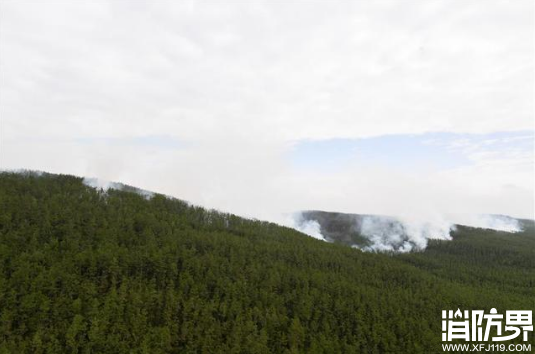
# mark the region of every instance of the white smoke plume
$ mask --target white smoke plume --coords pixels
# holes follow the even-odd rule
[[[154,195],[154,193],[149,191],[133,187],[128,186],[121,183],[113,182],[104,179],[94,178],[90,178],[84,177],[83,183],[88,186],[97,189],[101,189],[106,192],[110,189],[125,191],[131,191],[136,193],[142,196],[146,199],[151,199]]]
[[[294,213],[292,214],[286,214],[282,217],[275,221],[280,224],[294,229],[314,238],[325,241],[328,241],[326,237],[321,233],[321,227],[320,223],[316,220],[308,220],[304,217],[302,213]]]
[[[114,189],[121,190],[123,186],[119,183],[108,181],[103,179],[95,178],[89,178],[86,177],[83,179],[83,183],[88,186],[97,189],[102,189],[103,191],[107,191],[110,189]]]
[[[375,216],[364,216],[361,224],[360,233],[371,241],[371,245],[361,248],[367,251],[390,251],[407,252],[413,250],[426,249],[428,239],[440,239],[447,240],[451,239],[450,232],[453,228],[452,224],[443,221],[429,222],[423,222],[411,221],[394,218]]]
[[[316,221],[315,220],[312,220],[308,221],[304,221],[294,227],[295,228],[299,231],[317,239],[322,240],[326,240],[324,236],[321,233],[321,228],[320,224]]]
[[[421,210],[418,216],[413,212],[398,216],[364,215],[352,214],[354,225],[350,228],[367,240],[367,244],[354,244],[353,247],[366,251],[377,252],[407,252],[426,249],[429,239],[452,240],[451,232],[455,230],[456,225],[514,233],[522,231],[520,220],[505,215],[485,214],[462,214],[444,215]],[[311,237],[328,242],[334,241],[325,231],[321,221],[307,216],[305,211],[291,214],[266,214],[263,219],[269,220],[295,229]],[[112,189],[134,192],[148,199],[154,196],[153,192],[99,178],[86,178],[82,181],[87,186],[105,191]],[[19,169],[10,171],[27,175],[41,176],[44,172]]]
[[[516,219],[508,216],[502,215],[495,215],[483,214],[469,217],[466,216],[462,217],[458,217],[456,220],[456,224],[479,228],[488,229],[499,231],[509,232],[513,233],[523,231],[519,221]]]
[[[330,214],[332,218],[336,219],[338,215],[342,215],[342,222],[339,218],[334,224],[347,224],[343,232],[350,233],[357,233],[365,242],[353,244],[352,247],[371,252],[407,252],[425,250],[430,239],[452,240],[451,232],[456,230],[457,225],[508,232],[518,232],[522,231],[520,223],[517,219],[502,215],[479,215],[469,216],[465,215],[448,217],[438,216],[426,219],[416,219],[405,216],[395,217],[372,215]],[[322,222],[329,225],[329,216],[314,216],[314,212],[310,213],[295,213],[292,227],[310,236],[327,241],[331,241],[343,239],[346,244],[349,236],[341,234],[339,230],[329,230],[328,226],[322,225]]]

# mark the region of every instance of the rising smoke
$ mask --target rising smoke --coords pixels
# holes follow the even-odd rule
[[[406,252],[425,249],[429,239],[451,240],[451,232],[455,230],[456,225],[460,225],[509,232],[518,232],[522,230],[518,220],[504,215],[486,215],[458,216],[448,219],[441,217],[429,217],[424,221],[406,217],[394,217],[374,215],[354,215],[351,230],[359,234],[368,241],[364,244],[354,244],[351,246],[365,251],[378,252]],[[282,224],[293,228],[316,239],[332,242],[332,238],[322,233],[322,226],[320,221],[308,218],[306,213],[296,213],[277,221]],[[84,178],[84,183],[88,186],[106,191],[112,189],[132,191],[141,195],[148,199],[152,197],[155,193],[118,183],[96,178]]]
[[[97,178],[89,178],[85,177],[83,180],[83,183],[88,186],[99,190],[108,191],[109,189],[113,189],[117,190],[134,192],[142,196],[146,199],[151,199],[154,195],[154,193],[149,191],[119,183]]]
[[[366,242],[351,245],[364,251],[379,252],[407,252],[425,249],[429,239],[451,240],[451,232],[455,230],[457,225],[515,233],[523,230],[518,219],[503,215],[494,215],[488,214],[474,215],[432,216],[428,215],[424,220],[403,216],[393,217],[389,216],[348,214],[322,213],[328,215],[344,215],[348,233],[358,233]],[[316,239],[331,242],[335,240],[326,226],[328,220],[324,218],[319,220],[315,212],[297,212],[273,221],[293,228]],[[84,178],[83,182],[88,186],[105,191],[112,189],[135,192],[149,199],[155,194],[149,191],[129,186],[124,184],[97,178]],[[12,172],[40,176],[44,173],[37,171],[20,170]]]
[[[522,231],[520,223],[517,219],[502,215],[486,215],[443,217],[436,217],[424,221],[411,219],[406,217],[395,217],[375,215],[360,215],[314,212],[303,212],[294,214],[292,227],[312,237],[330,242],[335,241],[341,241],[345,243],[350,243],[352,247],[371,252],[406,252],[426,249],[429,239],[452,240],[451,233],[456,230],[457,225],[508,232],[518,232]],[[357,235],[358,242],[351,243],[351,235]]]
[[[321,234],[321,227],[320,223],[316,220],[307,220],[302,213],[297,213],[285,218],[282,223],[284,225],[295,229],[307,235],[320,240],[329,241]]]

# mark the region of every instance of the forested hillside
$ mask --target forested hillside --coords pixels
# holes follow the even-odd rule
[[[441,353],[441,310],[450,309],[535,309],[535,237],[533,228],[514,234],[459,227],[452,241],[434,241],[425,252],[394,255],[367,253],[341,245],[319,241],[288,228],[203,209],[157,194],[149,198],[131,191],[99,190],[84,185],[81,178],[62,175],[4,173],[0,174],[0,353]],[[529,342],[535,344],[532,333]]]

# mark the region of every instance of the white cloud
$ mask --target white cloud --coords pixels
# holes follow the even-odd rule
[[[172,133],[189,139],[244,133],[271,139],[295,140],[309,138],[357,137],[398,133],[419,133],[427,131],[483,132],[533,129],[533,3],[529,1],[504,2],[500,1],[476,2],[422,1],[321,5],[315,4],[198,4],[119,2],[90,4],[3,2],[2,7],[1,44],[3,109],[6,134],[20,136],[47,135],[123,135]]]
[[[394,214],[459,209],[469,212],[497,212],[523,216],[533,215],[533,172],[532,155],[484,155],[482,149],[471,155],[473,165],[459,169],[434,172],[425,176],[384,167],[366,168],[348,165],[343,171],[306,174],[291,167],[284,156],[293,143],[305,139],[358,138],[391,134],[417,134],[433,131],[479,133],[533,129],[534,91],[534,25],[533,1],[394,1],[320,4],[298,3],[205,4],[196,2],[20,2],[2,1],[0,15],[0,87],[1,143],[0,168],[30,168],[98,177],[170,194],[208,206],[274,220],[281,211],[318,208],[344,211]],[[184,148],[169,149],[131,144],[111,144],[104,140],[166,135],[184,141]],[[93,143],[80,143],[80,139],[94,139]]]

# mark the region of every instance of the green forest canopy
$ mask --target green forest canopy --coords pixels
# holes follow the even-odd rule
[[[489,309],[495,307],[499,311],[535,308],[535,234],[533,223],[524,221],[525,232],[514,234],[462,227],[455,232],[453,241],[432,241],[424,252],[401,254],[374,254],[313,239],[292,229],[261,221],[243,219],[234,215],[207,210],[158,194],[149,199],[132,191],[98,190],[84,185],[81,178],[63,175],[2,172],[0,176],[0,353],[414,353],[441,353],[441,311],[445,309]],[[531,332],[528,343],[535,343]]]

